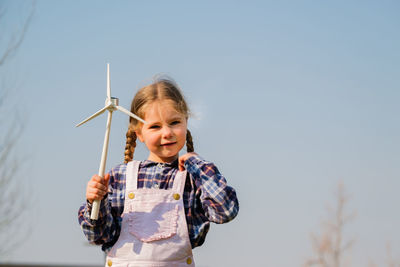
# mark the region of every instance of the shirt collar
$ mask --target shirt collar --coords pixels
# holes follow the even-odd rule
[[[177,159],[170,163],[162,163],[149,160],[145,160],[141,162],[141,167],[149,167],[156,166],[160,164],[161,164],[162,168],[163,167],[177,168],[178,166],[178,159]]]

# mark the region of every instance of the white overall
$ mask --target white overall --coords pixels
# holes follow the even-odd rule
[[[108,253],[106,260],[106,267],[190,267],[195,266],[193,258],[184,209],[183,198],[182,199],[186,177],[186,171],[177,173],[174,179],[173,188],[168,190],[160,189],[148,189],[150,188],[137,189],[137,179],[138,175],[139,161],[132,161],[127,164],[126,177],[126,186],[124,206],[122,217],[121,230],[119,238]]]

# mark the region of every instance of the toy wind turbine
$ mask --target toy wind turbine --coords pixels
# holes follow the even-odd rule
[[[107,62],[107,96],[104,107],[80,123],[75,126],[77,127],[102,114],[107,110],[108,111],[108,116],[105,135],[102,153],[100,165],[98,173],[99,177],[104,177],[105,168],[107,156],[109,139],[110,127],[111,126],[112,114],[113,111],[118,110],[144,123],[146,123],[144,120],[132,113],[126,109],[118,105],[118,98],[112,97],[111,98],[110,78],[109,65]],[[92,205],[91,218],[93,220],[98,220],[98,214],[100,206],[100,200],[95,200]]]

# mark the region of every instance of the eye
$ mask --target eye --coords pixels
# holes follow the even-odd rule
[[[173,125],[176,125],[180,123],[180,121],[178,120],[174,120],[176,121],[173,121],[169,124]]]
[[[152,125],[148,127],[151,129],[157,129],[161,127],[158,125]]]

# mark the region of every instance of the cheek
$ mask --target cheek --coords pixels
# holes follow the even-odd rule
[[[136,133],[136,134],[139,140],[144,143],[148,142],[149,137],[149,133],[144,130],[142,130]]]
[[[184,141],[186,140],[186,136],[187,132],[186,128],[181,128],[183,129],[179,129],[177,132],[177,136],[180,136],[180,139],[183,139]]]
[[[158,143],[159,141],[158,135],[156,134],[150,134],[146,135],[146,139],[145,137],[146,143],[148,143],[150,145],[154,145]]]

